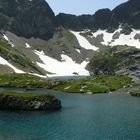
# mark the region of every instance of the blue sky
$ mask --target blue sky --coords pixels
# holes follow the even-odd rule
[[[112,9],[121,3],[128,1],[126,0],[46,0],[49,4],[55,13],[56,14],[60,13],[61,12],[73,14],[79,15],[84,14],[93,14],[99,9],[104,8],[108,8]]]

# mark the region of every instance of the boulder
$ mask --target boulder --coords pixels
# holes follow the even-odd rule
[[[30,97],[26,96],[14,95],[0,94],[0,110],[33,110],[31,111],[36,110],[51,111],[61,109],[61,101],[57,99],[57,98],[52,95],[44,95],[28,96]],[[28,94],[27,92],[26,94]]]

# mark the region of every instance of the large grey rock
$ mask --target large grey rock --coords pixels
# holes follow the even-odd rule
[[[0,97],[0,110],[40,110],[49,111],[61,109],[61,104],[60,100],[59,100],[53,96],[40,96],[28,97],[26,98],[19,95],[20,96],[12,95],[7,95],[1,94]]]
[[[55,17],[53,12],[45,0],[31,0],[33,1],[25,0],[0,0],[0,7],[1,5],[0,12],[11,19],[10,20],[8,31],[9,30],[15,33],[19,36],[22,36],[27,38],[36,37],[42,38],[47,40],[47,39],[51,38],[54,32],[55,28],[55,24],[54,19]]]

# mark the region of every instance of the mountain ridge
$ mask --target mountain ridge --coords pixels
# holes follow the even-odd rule
[[[78,16],[69,14],[61,13],[56,16],[57,24],[59,25],[63,25],[64,27],[76,30],[77,26],[80,26],[80,30],[84,28],[86,29],[87,28],[93,30],[91,31],[95,31],[99,29],[106,29],[109,31],[111,31],[115,29],[120,25],[126,24],[126,23],[135,29],[139,29],[140,27],[139,25],[140,21],[138,18],[136,20],[135,16],[140,17],[139,12],[140,14],[140,1],[138,0],[128,0],[127,2],[123,3],[116,7],[112,10],[108,9],[109,8],[100,9],[97,11],[92,15],[82,15]],[[72,23],[76,22],[75,23],[75,24]],[[135,22],[134,20],[135,18]]]
[[[120,25],[128,24],[131,27],[135,29],[139,29],[140,27],[139,22],[140,24],[140,19],[139,21],[140,15],[140,4],[139,0],[129,0],[125,3],[121,4],[112,10],[108,9],[109,8],[100,9],[97,11],[92,15],[82,15],[78,16],[69,14],[61,13],[55,16],[54,13],[48,4],[45,0],[31,0],[33,1],[25,0],[0,0],[0,17],[2,20],[0,28],[2,29],[4,25],[3,25],[5,22],[6,29],[11,31],[16,34],[16,35],[21,36],[28,38],[33,37],[39,37],[39,38],[47,40],[52,37],[56,29],[60,26],[62,26],[69,29],[76,30],[89,29],[93,31],[95,31],[99,29],[106,29],[109,31],[111,31],[118,28],[119,24]]]

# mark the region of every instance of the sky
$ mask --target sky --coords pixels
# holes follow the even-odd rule
[[[116,7],[118,5],[124,2],[129,1],[127,0],[46,0],[49,4],[51,8],[52,8],[56,15],[59,13],[66,13],[78,15],[85,14],[94,14],[98,9],[107,8],[112,9]]]

